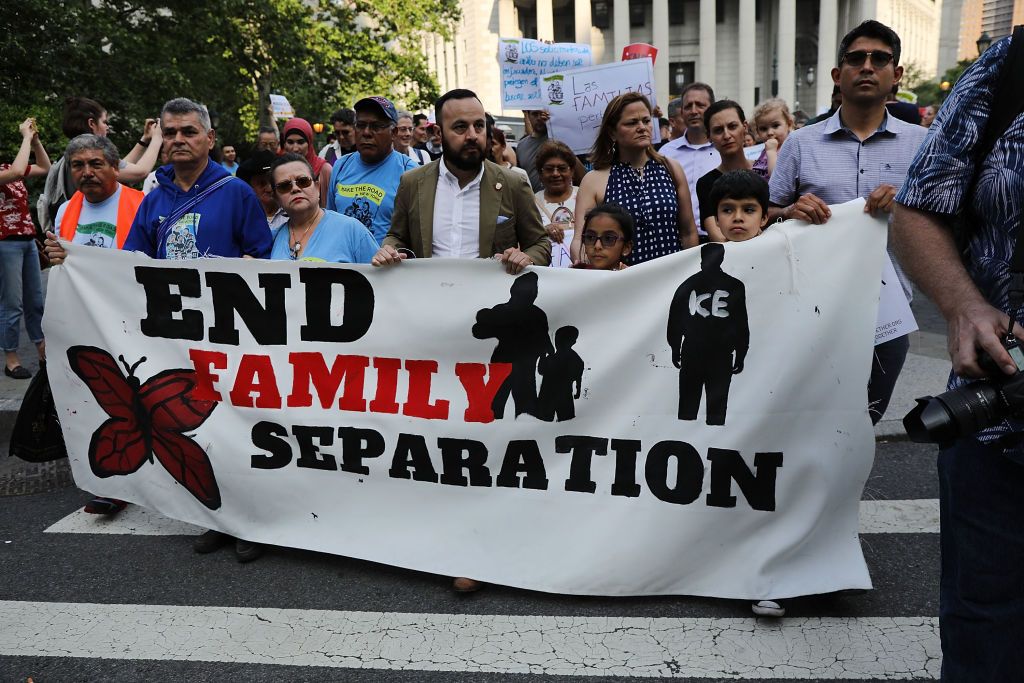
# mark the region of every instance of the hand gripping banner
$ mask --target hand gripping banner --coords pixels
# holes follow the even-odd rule
[[[750,242],[701,247],[618,272],[533,268],[514,278],[493,261],[416,260],[392,268],[225,259],[158,261],[130,253],[69,245],[69,259],[50,273],[45,322],[52,385],[77,485],[86,490],[144,505],[168,516],[262,543],[311,549],[420,570],[551,592],[596,595],[683,594],[737,598],[778,598],[871,586],[857,536],[859,496],[873,461],[874,439],[865,404],[885,243],[885,224],[866,216],[861,200],[836,208],[824,227],[781,223]]]

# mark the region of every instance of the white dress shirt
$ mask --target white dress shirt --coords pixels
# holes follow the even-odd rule
[[[706,234],[701,224],[698,198],[696,192],[696,183],[701,177],[721,164],[720,154],[714,147],[710,141],[701,145],[694,145],[689,143],[685,133],[681,137],[668,142],[660,148],[659,153],[680,163],[686,176],[690,192],[695,222],[700,234]]]
[[[439,175],[434,204],[432,240],[432,257],[437,258],[478,258],[480,254],[479,234],[480,230],[480,189],[483,172],[483,165],[475,178],[463,188],[460,188],[458,178],[447,169],[444,159],[439,163]]]

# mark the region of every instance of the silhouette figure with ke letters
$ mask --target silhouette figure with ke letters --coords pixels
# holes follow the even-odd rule
[[[584,362],[572,348],[578,339],[579,331],[575,326],[564,326],[555,332],[555,354],[540,358],[538,370],[543,377],[539,395],[539,418],[546,421],[561,421],[575,418],[574,400],[580,398]]]
[[[538,277],[536,273],[527,273],[518,277],[511,286],[509,302],[477,311],[476,322],[472,329],[473,336],[478,339],[496,338],[498,342],[491,356],[491,363],[510,363],[512,367],[510,375],[498,390],[492,402],[492,408],[495,419],[502,419],[509,394],[515,403],[515,416],[525,413],[538,417],[538,401],[536,377],[538,361],[543,356],[553,353],[546,314],[534,304],[538,293]]]
[[[682,420],[696,420],[702,392],[706,395],[706,424],[711,425],[725,425],[728,396],[732,375],[742,372],[749,345],[749,331],[743,282],[721,271],[725,253],[724,245],[710,242],[701,248],[701,271],[686,279],[676,291],[670,309],[667,330],[667,337],[675,367],[679,368],[679,395],[678,418]]]

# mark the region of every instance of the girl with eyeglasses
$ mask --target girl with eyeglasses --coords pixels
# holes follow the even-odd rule
[[[313,145],[313,133],[311,125],[303,118],[292,118],[285,125],[282,132],[280,154],[292,153],[304,157],[311,168],[319,190],[319,207],[326,207],[332,167],[330,163],[318,156]]]
[[[573,267],[580,268],[606,270],[620,270],[627,267],[625,261],[632,251],[635,228],[634,218],[624,209],[615,203],[601,203],[589,210],[585,217],[581,236],[584,252],[584,259]]]
[[[275,197],[288,216],[288,220],[275,235],[270,258],[274,260],[293,260],[350,263],[369,263],[379,246],[364,225],[354,218],[320,207],[318,201],[319,194],[318,183],[314,178],[312,168],[307,159],[294,153],[286,153],[276,159],[270,170]]]

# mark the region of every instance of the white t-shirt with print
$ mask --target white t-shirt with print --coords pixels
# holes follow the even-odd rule
[[[564,232],[564,240],[560,243],[551,242],[551,267],[572,267],[572,261],[569,250],[574,234],[573,228],[578,187],[573,185],[570,197],[565,202],[547,202],[544,197],[544,189],[535,193],[535,200],[541,215],[542,224],[546,225],[553,223],[568,225]]]
[[[84,200],[73,242],[75,244],[82,244],[104,248],[116,248],[116,234],[117,214],[122,187],[119,183],[117,189],[112,196],[101,202],[94,204]],[[69,202],[66,202],[59,207],[55,219],[55,226],[58,232]]]

